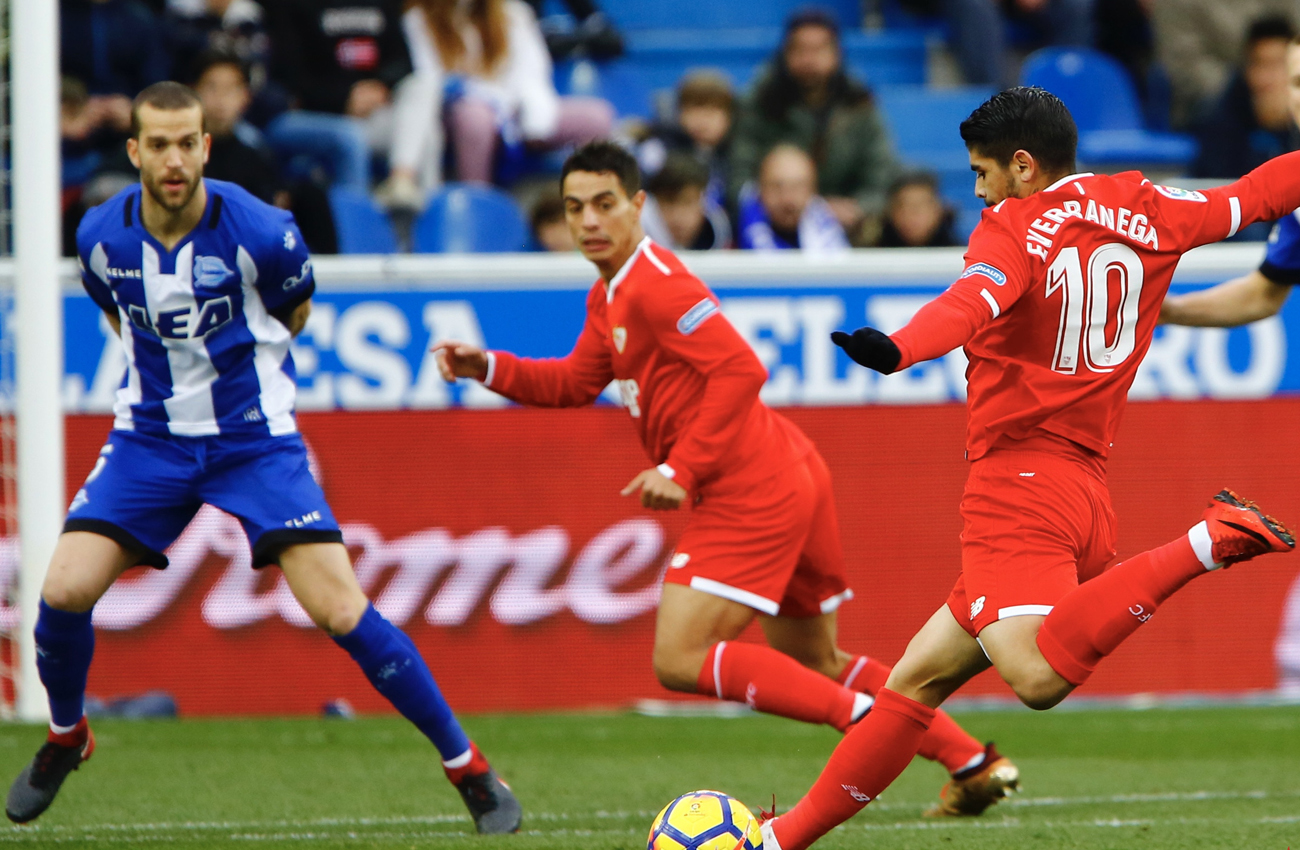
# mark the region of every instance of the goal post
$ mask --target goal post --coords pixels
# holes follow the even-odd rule
[[[63,303],[58,267],[61,250],[58,59],[58,3],[39,0],[9,0],[12,158],[14,277],[17,476],[20,555],[18,598],[22,616],[14,639],[18,648],[15,681],[15,710],[19,719],[35,722],[48,718],[45,693],[37,675],[34,633],[41,584],[61,527],[65,507],[64,426],[61,401],[63,376]]]

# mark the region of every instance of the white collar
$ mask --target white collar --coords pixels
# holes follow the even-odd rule
[[[1051,185],[1047,187],[1043,191],[1049,192],[1057,189],[1074,180],[1094,176],[1096,175],[1091,172],[1084,173],[1075,173],[1062,178]]]
[[[623,281],[630,272],[632,267],[651,241],[650,236],[645,236],[638,245],[636,249],[607,285],[607,303],[612,303],[616,287]]]

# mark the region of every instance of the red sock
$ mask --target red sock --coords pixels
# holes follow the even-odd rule
[[[1130,558],[1076,588],[1061,599],[1046,617],[1037,637],[1037,644],[1044,657],[1057,673],[1076,686],[1085,683],[1101,659],[1109,654],[1150,617],[1161,603],[1190,580],[1206,572],[1206,568],[1193,549],[1188,537],[1184,535],[1173,542]]]
[[[69,732],[57,733],[52,729],[48,730],[47,741],[58,744],[65,747],[80,746],[86,743],[89,737],[89,728],[87,719],[84,715]]]
[[[884,688],[878,694],[873,708],[841,741],[811,789],[793,809],[772,822],[772,829],[782,850],[803,850],[834,827],[850,818],[884,790],[910,763],[934,715],[934,709]]]
[[[812,723],[828,724],[843,732],[866,707],[865,698],[818,673],[803,666],[789,656],[767,646],[722,641],[710,648],[697,682],[697,693],[744,703],[759,711]]]
[[[921,743],[918,754],[927,759],[942,764],[951,774],[975,766],[984,753],[985,747],[966,732],[945,712],[939,709]],[[891,672],[891,668],[877,660],[864,656],[858,656],[846,666],[837,680],[845,687],[874,696],[883,688]]]
[[[454,767],[448,767],[444,762],[444,771],[453,785],[458,785],[465,776],[482,774],[490,770],[490,764],[472,741],[470,747],[471,758],[465,764]]]
[[[837,680],[844,687],[874,696],[884,687],[892,668],[875,659],[861,654],[846,665]]]

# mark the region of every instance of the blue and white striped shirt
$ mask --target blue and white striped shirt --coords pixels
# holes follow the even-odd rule
[[[270,314],[283,314],[310,297],[315,287],[308,252],[291,214],[264,203],[233,183],[206,179],[207,207],[199,224],[169,252],[145,230],[140,218],[141,185],[129,187],[87,213],[76,234],[84,287],[100,308],[119,317],[128,370],[115,402],[115,428],[163,436],[202,436],[222,434],[281,435],[297,431],[294,409],[296,380],[287,327]]]

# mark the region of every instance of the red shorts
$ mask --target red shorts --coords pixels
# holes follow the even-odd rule
[[[696,506],[671,558],[664,581],[683,585],[744,604],[764,614],[808,618],[833,611],[853,595],[846,582],[843,553],[829,469],[815,450],[801,460],[757,486],[718,491],[711,487]]]
[[[1115,556],[1116,522],[1100,460],[1049,452],[1018,450],[996,450],[973,462],[959,509],[962,517],[962,573],[946,603],[958,622],[974,637],[991,622],[1014,616],[1048,614],[1058,600],[1081,583],[1101,573]]]

